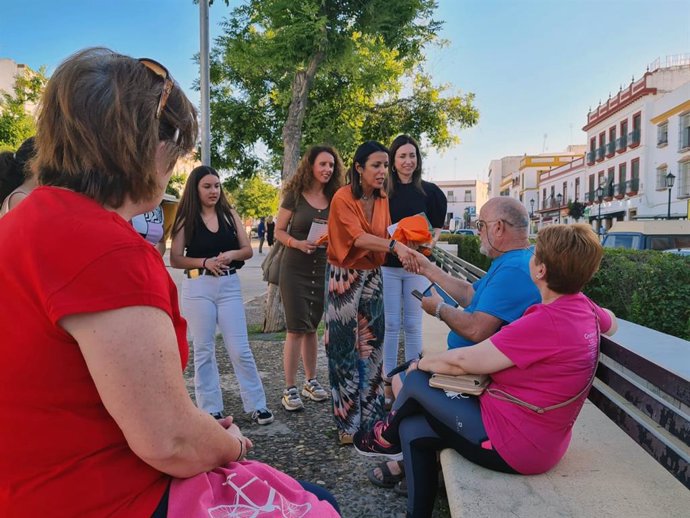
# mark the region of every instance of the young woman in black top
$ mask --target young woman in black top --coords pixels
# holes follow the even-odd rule
[[[189,176],[174,223],[170,260],[173,267],[186,269],[182,287],[182,311],[188,322],[193,339],[195,378],[195,396],[198,407],[218,418],[222,418],[223,404],[218,369],[215,356],[215,328],[219,327],[238,382],[245,412],[252,412],[252,419],[259,424],[270,424],[275,417],[267,408],[265,394],[248,341],[240,281],[235,271],[243,261],[252,257],[252,249],[238,213],[231,207],[225,197],[218,173],[209,166],[201,166],[194,169]]]

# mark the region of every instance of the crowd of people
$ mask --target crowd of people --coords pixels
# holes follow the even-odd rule
[[[222,506],[229,514],[242,509],[269,516],[300,509],[300,516],[339,516],[339,505],[327,490],[245,457],[253,445],[225,410],[216,356],[216,327],[231,361],[244,411],[260,426],[274,421],[249,343],[238,270],[253,256],[252,246],[239,214],[228,202],[217,170],[205,165],[191,170],[171,230],[170,266],[184,270],[179,308],[177,290],[161,260],[165,250],[162,197],[177,160],[194,148],[198,129],[195,109],[164,66],[148,58],[134,59],[100,47],[77,52],[58,67],[45,88],[35,134],[14,153],[0,155],[0,328],[0,349],[8,365],[0,385],[0,515],[14,518],[41,514],[48,500],[58,516],[137,516],[154,518],[205,515]],[[435,184],[422,180],[422,155],[416,139],[401,134],[388,146],[372,140],[359,145],[347,170],[336,147],[320,144],[306,149],[295,174],[283,186],[278,217],[261,218],[258,228],[260,254],[265,240],[281,266],[278,283],[288,329],[283,350],[285,388],[280,403],[288,413],[304,409],[304,398],[331,409],[339,443],[365,455],[387,458],[366,474],[372,483],[407,495],[407,516],[430,517],[437,489],[437,453],[450,447],[477,464],[505,473],[530,474],[547,472],[563,457],[596,368],[600,335],[616,332],[616,318],[580,292],[599,267],[603,248],[587,225],[554,225],[540,231],[534,247],[529,243],[527,210],[517,199],[494,197],[481,207],[477,224],[481,253],[493,259],[487,274],[474,284],[445,273],[421,252],[435,245],[446,218],[446,198]],[[491,380],[483,395],[463,397],[429,386],[431,374],[487,374]],[[424,311],[448,325],[448,350],[422,356],[422,319]],[[420,214],[428,224],[425,241],[403,240],[394,227]],[[317,379],[318,328],[323,318],[328,381]],[[187,325],[192,338],[194,399],[188,395],[182,374],[188,360]],[[402,335],[406,368],[396,369]],[[457,307],[439,294],[441,289],[459,303]],[[300,362],[305,378],[297,383]]]

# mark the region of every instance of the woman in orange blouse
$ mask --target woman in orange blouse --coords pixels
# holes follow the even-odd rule
[[[341,444],[351,444],[353,434],[359,430],[370,430],[375,422],[385,414],[382,373],[384,322],[381,269],[387,253],[394,253],[408,270],[418,270],[416,255],[407,246],[388,238],[387,227],[391,224],[388,203],[384,188],[388,167],[388,149],[378,142],[368,141],[358,147],[349,174],[349,184],[339,189],[332,199],[328,225],[328,258],[325,339],[335,419]]]

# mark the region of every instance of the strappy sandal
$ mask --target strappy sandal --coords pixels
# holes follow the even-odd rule
[[[352,445],[353,443],[353,435],[342,431],[338,431],[338,440],[340,445],[343,446]]]
[[[392,388],[392,381],[383,379],[384,391],[384,408],[386,411],[390,411],[394,400],[394,396]]]
[[[375,468],[367,472],[367,476],[372,484],[378,487],[389,489],[394,487],[403,480],[405,476],[402,463],[398,463],[401,469],[401,473],[397,474],[393,474],[390,470],[387,462],[382,462],[375,467],[381,470],[382,478],[378,478],[375,473]]]
[[[407,497],[408,495],[407,483],[406,478],[402,478],[394,487],[393,490],[397,495]]]

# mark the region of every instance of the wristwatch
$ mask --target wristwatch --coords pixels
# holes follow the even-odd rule
[[[389,244],[389,253],[394,254],[395,252],[394,253],[395,244],[398,242],[395,240],[391,240]]]

